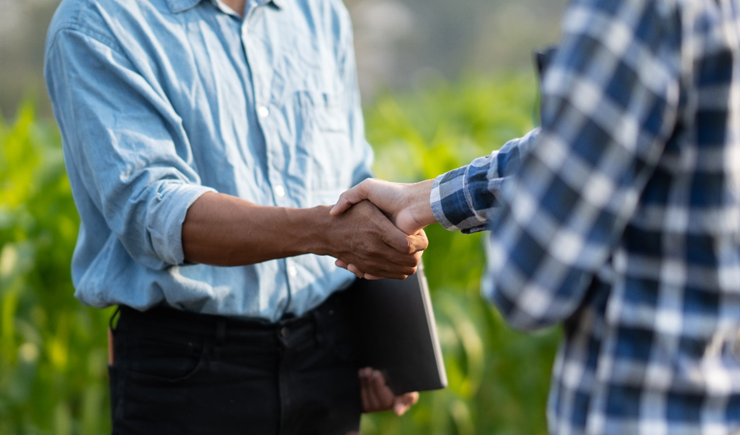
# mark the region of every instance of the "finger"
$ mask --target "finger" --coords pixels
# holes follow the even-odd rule
[[[375,248],[374,256],[380,255],[384,262],[388,262],[394,265],[416,266],[416,262],[409,256],[420,249],[425,248],[428,243],[426,239],[425,235],[416,234],[413,236],[409,236],[397,227],[373,204],[365,200],[363,203],[357,206],[359,215],[366,222],[372,222],[372,227],[362,234],[366,241],[367,246],[372,246],[379,241],[384,245],[393,249],[389,251],[379,247]]]
[[[424,230],[419,230],[416,234],[408,236],[409,240],[409,244],[411,247],[413,253],[414,253],[426,250],[429,244],[429,241]]]
[[[382,411],[388,409],[388,407],[384,407],[378,389],[375,372],[371,369],[368,369],[367,379],[368,385],[368,396],[370,408],[374,411],[372,412]]]
[[[395,227],[391,228],[382,233],[382,239],[386,244],[402,254],[412,254],[426,250],[429,244],[426,234],[421,230],[417,233],[413,235],[408,235]]]
[[[355,204],[364,200],[367,199],[366,185],[365,181],[361,183],[341,194],[339,199],[332,209],[330,211],[330,216],[336,216],[347,210]]]
[[[357,202],[352,202],[345,197],[345,194],[342,194],[337,202],[332,208],[329,212],[330,216],[337,216],[343,213],[353,206]]]
[[[411,405],[418,403],[419,397],[419,392],[411,392],[413,393],[408,393],[412,395],[412,400]]]
[[[408,235],[397,227],[386,217],[380,214],[374,220],[378,233],[383,242],[397,251],[404,254],[410,254],[416,251],[417,245],[423,245],[423,239],[417,235],[410,236]]]
[[[402,416],[410,407],[410,405],[406,405],[406,404],[400,401],[399,401],[394,404],[393,409],[394,413],[398,416]]]
[[[367,280],[390,279],[403,280],[414,274],[416,269],[414,268],[408,268],[401,271],[395,270],[381,270],[371,273],[364,273],[363,278]]]
[[[423,251],[420,251],[413,254],[407,255],[400,254],[388,256],[386,260],[382,262],[374,262],[366,268],[365,279],[372,279],[367,275],[374,275],[376,280],[379,277],[403,280],[410,276],[415,274],[421,262]]]
[[[369,412],[376,412],[384,410],[379,399],[374,379],[374,374],[372,369],[368,367],[365,370],[365,386],[366,400],[367,408]]]
[[[364,273],[364,279],[369,280],[376,280],[383,279],[382,277],[366,273],[365,275]]]
[[[368,373],[368,368],[363,368],[359,370],[358,375],[360,383],[360,390],[362,406],[363,412],[371,412],[375,411],[371,408],[371,401],[369,395],[370,393],[369,388]]]
[[[363,278],[372,280],[383,279],[392,279],[403,280],[416,273],[418,267],[412,266],[402,266],[398,264],[386,264],[384,265],[380,265],[377,269],[373,269],[371,272],[366,272]]]
[[[404,394],[395,398],[393,407],[394,413],[399,416],[403,415],[407,411],[411,408],[411,406],[417,403],[419,395],[418,392],[413,392]]]
[[[365,274],[354,266],[355,265],[345,263],[344,261],[338,259],[336,260],[335,261],[335,265],[341,268],[347,269],[348,270],[353,273],[354,273],[357,278],[364,278]]]
[[[413,269],[417,267],[420,260],[422,251],[408,254],[402,254],[389,247],[385,247],[389,249],[385,251],[378,250],[377,259],[374,263],[378,269],[383,270],[402,272],[407,274],[414,273]],[[372,273],[372,270],[368,267],[365,273]]]
[[[387,279],[385,278],[402,280],[416,273],[418,263],[420,259],[413,259],[409,260],[409,255],[402,258],[396,258],[392,261],[385,261],[381,263],[376,262],[366,265],[371,272],[364,272],[353,264],[347,264],[339,260],[335,260],[335,264],[340,267],[344,268],[355,274],[359,278],[370,280]],[[411,263],[407,266],[403,266],[402,263]]]
[[[403,279],[407,276],[414,275],[421,260],[421,254],[413,254],[411,255],[386,256],[383,262],[371,262],[366,268],[364,273],[382,277],[398,279]]]
[[[407,393],[402,395],[395,398],[393,407],[394,413],[399,416],[403,415],[415,402],[414,393]]]
[[[353,273],[359,278],[364,278],[365,274],[364,272],[360,270],[353,264],[348,264],[346,269]]]
[[[378,279],[383,278],[398,279],[402,280],[416,273],[419,264],[421,260],[421,253],[405,255],[393,251],[387,252],[379,251],[371,257],[363,259],[359,259],[363,264],[362,268],[352,265],[350,269],[348,264],[348,269],[354,273],[362,273],[361,277],[367,279]]]
[[[392,408],[395,396],[387,385],[384,376],[378,371],[374,369],[372,379],[373,385],[373,389],[378,407],[382,410],[387,410]]]

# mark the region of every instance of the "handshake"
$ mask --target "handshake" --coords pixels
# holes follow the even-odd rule
[[[403,279],[415,272],[423,252],[429,244],[423,229],[436,221],[429,203],[433,180],[428,180],[412,184],[396,183],[375,179],[367,179],[341,195],[337,203],[330,211],[330,215],[339,220],[351,210],[364,207],[369,210],[376,208],[385,215],[387,219],[374,219],[372,230],[383,233],[377,235],[387,246],[396,250],[377,249],[372,262],[356,255],[352,258],[337,257],[336,265],[350,271],[360,278],[371,279],[390,278]]]

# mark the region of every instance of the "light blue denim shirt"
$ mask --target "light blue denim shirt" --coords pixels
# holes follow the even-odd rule
[[[334,203],[341,192],[370,175],[372,152],[365,139],[357,86],[350,18],[340,0],[248,0],[243,19],[216,0],[63,0],[52,22],[47,39],[45,74],[57,121],[61,129],[67,169],[82,223],[71,269],[77,297],[84,303],[98,308],[121,303],[141,310],[163,302],[183,310],[275,321],[286,313],[300,315],[321,303],[330,293],[347,286],[354,276],[335,266],[332,257],[306,255],[241,267],[218,267],[185,263],[180,234],[188,207],[204,192],[220,191],[258,204],[300,208]]]

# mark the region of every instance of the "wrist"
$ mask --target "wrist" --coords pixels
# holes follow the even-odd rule
[[[435,181],[431,179],[413,184],[410,196],[411,203],[409,208],[414,219],[422,228],[437,222],[431,207],[431,192]]]
[[[301,241],[306,254],[327,255],[332,255],[333,251],[331,245],[329,236],[331,229],[330,221],[332,218],[329,213],[332,207],[323,205],[301,210],[303,220],[301,224],[305,230],[304,236]]]

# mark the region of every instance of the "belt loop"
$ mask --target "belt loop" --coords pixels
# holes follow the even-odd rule
[[[116,329],[117,323],[116,321],[118,317],[120,317],[121,310],[121,306],[120,305],[116,307],[116,309],[109,319],[109,328],[112,334],[113,333],[114,333]],[[116,326],[113,326],[115,322]]]
[[[115,328],[114,324],[117,318],[120,314],[121,309],[120,305],[119,305],[109,319],[109,327],[107,333],[108,357],[108,364],[111,368],[115,366],[115,353],[114,338]]]

